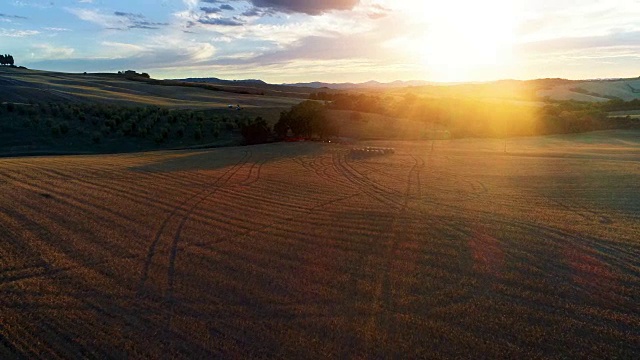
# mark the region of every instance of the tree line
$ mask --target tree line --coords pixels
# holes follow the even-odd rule
[[[609,118],[608,112],[617,111],[640,110],[640,100],[624,101],[616,98],[606,102],[595,103],[572,101],[548,101],[542,106],[506,100],[488,100],[470,97],[445,97],[439,98],[423,97],[410,92],[403,95],[348,93],[337,93],[317,92],[310,97],[318,103],[324,102],[329,109],[378,114],[394,118],[398,121],[408,120],[448,129],[453,137],[490,137],[519,136],[582,132],[620,127],[639,126],[625,121]]]
[[[227,116],[222,116],[199,110],[180,110],[149,106],[124,106],[112,104],[48,102],[30,102],[26,103],[0,103],[0,134],[15,132],[35,134],[44,138],[48,136],[62,140],[70,137],[81,143],[118,143],[126,138],[135,139],[137,143],[150,147],[154,144],[159,145],[170,143],[185,143],[190,144],[215,141],[224,133],[240,129],[240,119],[233,119]]]
[[[327,116],[327,109],[323,104],[313,101],[305,101],[280,114],[279,121],[272,127],[260,116],[253,119],[237,115],[233,118],[227,115],[214,115],[205,111],[193,110],[176,110],[152,106],[141,106],[133,107],[110,104],[87,103],[31,102],[24,104],[8,102],[0,105],[0,133],[8,131],[29,131],[35,134],[61,139],[72,137],[76,139],[85,138],[80,142],[97,144],[119,142],[127,138],[136,139],[141,144],[196,143],[214,141],[224,134],[228,136],[234,134],[241,135],[245,144],[250,145],[286,139],[288,135],[307,138],[318,137],[322,138],[338,134],[338,125]]]
[[[12,55],[8,54],[2,55],[0,53],[0,65],[5,65],[14,66],[14,59]]]
[[[281,112],[278,122],[271,128],[263,118],[258,117],[252,121],[242,122],[239,126],[246,144],[254,144],[283,140],[290,136],[307,139],[318,138],[322,139],[333,136],[339,135],[340,126],[334,119],[328,116],[326,106],[320,102],[308,100],[289,108],[291,109]]]

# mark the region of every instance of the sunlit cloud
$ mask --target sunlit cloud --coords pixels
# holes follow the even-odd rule
[[[31,59],[67,59],[72,57],[75,51],[75,49],[68,47],[59,47],[53,46],[49,44],[36,44],[31,47]]]
[[[550,2],[487,0],[479,3],[468,0],[450,0],[446,2],[367,0],[286,1],[280,0],[186,0],[179,2],[162,2],[155,6],[115,0],[111,2],[80,0],[66,7],[54,6],[45,1],[14,1],[0,13],[0,21],[12,28],[0,30],[0,36],[6,39],[26,39],[23,43],[15,41],[10,44],[12,53],[28,55],[31,46],[42,43],[46,35],[56,48],[73,48],[77,63],[84,67],[104,68],[106,63],[95,60],[112,57],[124,62],[128,61],[151,74],[174,74],[201,71],[203,76],[226,69],[236,77],[255,76],[262,71],[266,80],[275,81],[285,77],[299,76],[299,80],[360,79],[367,70],[372,79],[423,79],[439,81],[480,81],[501,78],[536,78],[545,69],[549,76],[594,78],[617,70],[623,77],[637,72],[630,64],[640,30],[640,8],[635,0],[614,0],[609,2],[585,1],[578,5],[569,0]],[[316,69],[325,67],[324,74],[292,70],[301,62]],[[286,67],[292,74],[278,73],[267,69],[279,66]],[[42,66],[58,66],[62,59],[52,58]],[[561,69],[570,60],[573,68]],[[605,69],[602,62],[615,64]],[[341,67],[331,66],[331,62],[340,63]]]

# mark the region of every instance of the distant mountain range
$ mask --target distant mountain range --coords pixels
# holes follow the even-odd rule
[[[238,92],[253,94],[308,98],[309,94],[326,89],[330,91],[402,89],[412,87],[423,95],[432,96],[476,96],[480,94],[485,97],[502,98],[513,98],[518,93],[523,92],[527,94],[524,98],[529,98],[534,94],[539,97],[557,100],[596,101],[607,101],[613,99],[620,99],[628,101],[640,98],[640,78],[599,79],[587,80],[571,80],[556,78],[529,80],[502,80],[490,82],[452,83],[442,83],[423,81],[397,81],[386,83],[375,81],[370,81],[362,83],[335,83],[317,82],[278,84],[270,84],[258,79],[234,80],[225,80],[212,77],[207,78],[191,78],[176,80],[186,82],[201,83],[218,88],[223,91]]]
[[[232,80],[226,80],[213,77],[209,77],[205,78],[196,78],[174,79],[171,80],[190,82],[199,83],[208,83],[224,85],[239,85],[243,86],[248,85],[271,85],[259,79]]]
[[[438,84],[439,85],[447,85],[442,83],[437,83],[425,81],[396,81],[387,83],[383,83],[376,81],[370,81],[362,83],[352,83],[348,82],[342,83],[311,82],[305,83],[295,83],[269,84],[261,80],[257,79],[231,80],[226,80],[213,77],[206,78],[195,78],[173,79],[179,81],[225,85],[247,86],[248,85],[270,85],[317,89],[326,88],[338,90],[354,89],[399,88],[414,86],[421,86]]]
[[[283,85],[300,87],[317,88],[326,88],[342,90],[343,89],[361,89],[368,88],[366,89],[377,88],[400,88],[414,86],[435,85],[433,84],[444,85],[441,83],[436,83],[432,82],[415,80],[413,81],[401,81],[397,80],[389,83],[383,83],[376,81],[370,81],[362,83],[331,83],[319,82],[299,83],[283,84]]]

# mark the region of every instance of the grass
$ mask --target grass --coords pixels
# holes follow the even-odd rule
[[[98,102],[132,106],[150,105],[177,108],[202,109],[219,108],[225,107],[229,104],[240,104],[244,107],[273,107],[288,108],[300,102],[299,98],[284,97],[269,95],[259,95],[241,94],[224,91],[214,91],[196,87],[168,86],[154,85],[146,82],[127,80],[126,78],[108,74],[72,74],[7,68],[3,67],[0,71],[0,80],[4,84],[0,89],[0,97],[3,101],[16,102],[41,101],[86,102]]]
[[[280,112],[300,102],[299,98],[269,95],[276,92],[269,90],[267,95],[240,94],[237,89],[221,90],[215,91],[199,87],[181,86],[176,82],[153,84],[142,81],[135,81],[113,74],[75,74],[28,70],[2,67],[0,73],[0,155],[76,153],[108,153],[159,149],[238,145],[244,141],[238,131],[238,123],[261,117],[272,125],[279,119]],[[131,108],[142,109],[152,108],[157,113],[164,112],[156,118],[145,115],[135,116]],[[64,111],[57,112],[38,111],[53,106],[60,105]],[[179,121],[170,121],[165,111],[181,116]],[[130,129],[132,123],[139,128],[144,127],[146,132],[138,133]],[[117,126],[111,126],[109,117],[119,117]],[[90,115],[86,109],[107,108]],[[240,105],[242,110],[229,109],[228,104]],[[19,104],[14,106],[18,111],[9,110],[7,103]],[[195,114],[203,121],[188,117]],[[59,131],[60,126],[66,127],[66,131]]]
[[[623,100],[628,101],[640,98],[640,93],[634,91],[633,89],[640,86],[640,79],[634,79],[608,80],[574,82],[553,87],[549,89],[539,91],[538,94],[541,97],[547,97],[557,100],[572,100],[594,102],[605,102],[612,98],[619,98]]]
[[[241,148],[94,156],[16,158],[0,160],[0,300],[0,357],[167,357],[287,357],[291,358],[350,357],[467,358],[479,356],[521,358],[555,357],[638,358],[637,286],[640,281],[640,216],[638,131],[610,131],[595,133],[509,140],[506,155],[501,140],[449,140],[430,142],[370,141],[358,145],[396,148],[395,155],[351,159],[348,146],[313,143],[283,143]]]

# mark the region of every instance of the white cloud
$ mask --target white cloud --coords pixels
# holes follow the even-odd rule
[[[24,30],[10,29],[0,28],[0,37],[10,37],[19,38],[32,36],[40,34],[40,32],[36,30]]]
[[[55,46],[48,44],[37,44],[32,46],[30,50],[32,59],[44,59],[51,60],[68,59],[72,57],[75,51],[75,49],[68,47],[61,47]]]
[[[215,53],[215,49],[214,46],[208,43],[201,43],[199,44],[194,44],[187,48],[189,56],[193,61],[203,61],[211,59]]]
[[[133,44],[107,41],[103,41],[101,44],[103,48],[107,46],[108,50],[109,58],[120,58],[133,57],[138,56],[147,51],[145,47]]]
[[[76,16],[80,19],[84,21],[90,22],[108,28],[115,28],[122,27],[124,22],[127,18],[118,17],[114,15],[103,14],[96,10],[89,9],[67,8],[67,12],[68,11]]]
[[[67,28],[55,27],[46,27],[43,29],[47,31],[58,32],[64,32],[71,31],[71,30]]]

